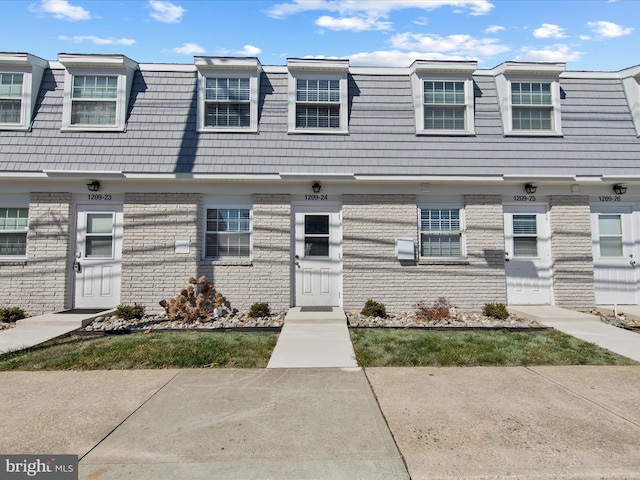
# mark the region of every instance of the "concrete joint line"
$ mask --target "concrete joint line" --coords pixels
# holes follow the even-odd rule
[[[568,392],[590,403],[631,424],[639,428],[640,428],[640,424],[619,414],[619,413],[613,411],[605,405],[599,403],[583,395],[578,392],[574,391],[561,383],[548,377],[541,373],[533,370],[529,367],[523,367],[528,370],[532,373],[546,380],[547,381],[556,385]]]
[[[120,422],[89,450],[85,454],[78,458],[79,463],[83,459],[90,453],[94,450],[102,443],[117,429],[122,425],[132,416],[161,391],[182,372],[182,370],[178,370],[175,375],[168,380],[150,396],[136,408]]]
[[[361,368],[376,404],[385,423],[393,441],[397,451],[402,461],[409,480],[411,480],[411,477],[406,460],[396,440],[395,436],[381,407],[380,403],[367,375],[365,367],[361,367]]]

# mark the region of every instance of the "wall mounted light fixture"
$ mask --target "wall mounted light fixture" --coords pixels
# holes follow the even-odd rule
[[[622,195],[626,193],[627,189],[627,187],[625,187],[619,184],[615,184],[614,186],[613,184],[613,191],[614,191],[616,195]]]
[[[312,189],[314,193],[319,193],[321,190],[322,186],[317,182],[316,182],[312,184]]]
[[[88,191],[97,192],[100,188],[100,182],[96,180],[94,180],[87,184]]]
[[[537,186],[533,185],[534,184],[527,183],[524,187],[526,193],[529,194],[534,194],[537,190]]]

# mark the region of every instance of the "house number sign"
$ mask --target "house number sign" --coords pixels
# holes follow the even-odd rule
[[[515,195],[514,197],[514,201],[521,202],[532,202],[536,201],[536,196],[532,195]]]
[[[598,197],[600,202],[619,202],[621,201],[621,197],[619,196],[612,196],[606,195],[608,196],[600,196]]]
[[[324,201],[328,200],[328,195],[314,194],[310,194],[312,195],[305,195],[305,200],[312,201]]]
[[[88,200],[97,201],[108,201],[112,200],[112,195],[110,194],[88,194]]]

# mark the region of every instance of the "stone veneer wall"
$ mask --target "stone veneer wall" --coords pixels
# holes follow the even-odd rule
[[[291,302],[291,200],[288,194],[254,194],[252,210],[252,259],[245,261],[218,262],[202,261],[199,266],[199,274],[203,274],[212,279],[216,287],[229,301],[232,308],[247,310],[254,302],[268,302],[273,313],[290,308]]]
[[[572,195],[555,195],[550,197],[551,244],[553,264],[553,287],[556,306],[580,310],[587,310],[595,306],[594,280],[589,198],[585,195],[576,196]]]
[[[72,195],[68,193],[32,193],[30,197],[29,214],[29,229],[27,241],[27,260],[0,262],[0,306],[5,307],[15,306],[23,308],[28,315],[32,315],[63,310],[69,306],[69,273],[72,214]]]
[[[121,301],[124,305],[136,303],[146,306],[147,313],[163,312],[158,301],[175,297],[183,287],[187,287],[189,277],[197,276],[197,263],[201,251],[199,229],[202,219],[201,214],[201,194],[126,193],[123,212],[124,223],[123,236]],[[175,254],[175,240],[190,240],[191,248],[189,254]]]
[[[486,302],[506,302],[506,288],[504,270],[504,245],[501,197],[492,195],[470,195],[465,197],[466,250],[468,255],[465,261],[438,261],[400,262],[395,256],[395,239],[400,237],[413,238],[418,250],[418,216],[417,197],[413,195],[343,195],[343,277],[344,307],[348,310],[360,310],[368,298],[384,303],[389,311],[407,310],[420,301],[432,302],[439,297],[443,296],[463,310],[480,310]]]

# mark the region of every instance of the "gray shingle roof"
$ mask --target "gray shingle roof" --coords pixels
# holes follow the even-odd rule
[[[134,173],[255,174],[302,173],[352,173],[364,175],[564,175],[640,175],[640,140],[636,134],[621,81],[607,76],[563,76],[560,81],[563,97],[561,104],[563,137],[504,137],[499,111],[495,81],[488,75],[475,75],[475,137],[415,136],[413,101],[409,75],[352,74],[349,81],[350,101],[349,135],[287,134],[287,74],[273,72],[262,74],[259,133],[196,133],[196,72],[137,71],[135,75],[126,132],[61,132],[64,71],[48,69],[45,73],[36,107],[32,130],[28,132],[0,131],[0,171],[15,172],[54,170],[120,171]]]

